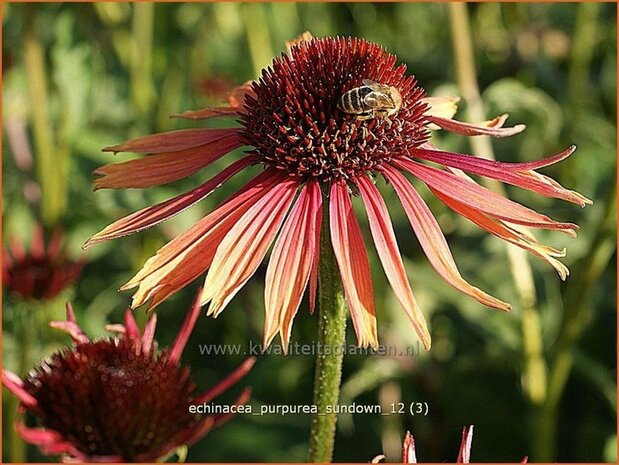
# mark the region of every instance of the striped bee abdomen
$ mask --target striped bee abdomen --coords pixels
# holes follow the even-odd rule
[[[373,90],[366,86],[354,88],[344,93],[340,98],[338,104],[339,108],[348,113],[355,114],[361,114],[367,112],[372,109],[368,107],[365,102],[365,97]]]

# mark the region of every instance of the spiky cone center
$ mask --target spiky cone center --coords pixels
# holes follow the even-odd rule
[[[377,45],[357,38],[323,38],[300,43],[292,48],[289,55],[285,54],[277,58],[273,62],[252,85],[253,95],[247,95],[241,114],[242,134],[246,143],[254,147],[252,151],[264,164],[274,166],[303,181],[313,178],[324,183],[338,179],[348,180],[364,173],[372,172],[382,163],[388,162],[394,157],[405,155],[428,139],[429,135],[424,114],[427,106],[421,100],[424,96],[423,88],[417,87],[414,76],[405,76],[406,65],[396,66],[396,57]],[[360,86],[365,78],[396,88],[402,96],[402,106],[398,113],[388,119],[379,117],[363,120],[338,108],[338,102],[343,93]]]
[[[44,427],[55,431],[89,457],[106,456],[120,456],[126,461],[156,460],[158,451],[181,433],[196,425],[200,417],[189,413],[188,407],[194,395],[195,387],[190,378],[190,370],[168,361],[168,351],[144,353],[128,338],[109,338],[78,344],[71,348],[55,354],[29,373],[24,382],[24,389],[37,400],[40,422]]]

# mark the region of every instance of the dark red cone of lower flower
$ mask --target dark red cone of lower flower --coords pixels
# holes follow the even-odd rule
[[[246,155],[192,190],[122,218],[89,239],[86,246],[153,227],[198,202],[250,165],[260,165],[264,170],[197,223],[162,247],[122,289],[137,288],[131,306],[136,307],[150,301],[151,309],[207,271],[201,303],[209,306],[207,314],[217,317],[260,266],[272,245],[265,285],[265,346],[279,334],[285,348],[289,342],[293,322],[307,288],[311,309],[315,301],[323,209],[328,213],[332,249],[335,255],[354,329],[360,346],[379,345],[371,272],[366,247],[352,199],[359,196],[365,208],[372,240],[394,294],[426,349],[431,345],[430,331],[410,285],[387,206],[376,182],[382,178],[395,190],[417,239],[433,268],[451,286],[491,308],[510,310],[509,304],[468,283],[461,275],[438,222],[408,176],[422,182],[447,206],[497,237],[529,251],[551,264],[564,280],[569,270],[559,260],[566,252],[538,243],[528,229],[549,229],[575,236],[578,225],[560,222],[492,192],[468,177],[467,173],[492,179],[583,206],[592,202],[576,192],[567,189],[537,171],[572,155],[575,146],[551,157],[528,163],[504,163],[441,150],[429,143],[430,131],[442,129],[462,135],[512,136],[526,129],[523,124],[504,128],[507,114],[478,124],[454,120],[457,98],[427,96],[403,64],[379,45],[357,38],[328,37],[315,39],[308,33],[287,44],[287,53],[275,58],[257,79],[234,90],[227,106],[187,112],[176,116],[191,119],[231,116],[239,118],[242,127],[186,129],[142,137],[103,150],[136,152],[147,156],[120,163],[109,164],[96,169],[95,189],[147,188],[164,184],[192,175],[241,146],[247,146]],[[391,114],[362,115],[341,104],[345,95],[368,95],[370,81],[395,94]],[[381,90],[371,98],[375,102],[393,100]]]
[[[2,272],[3,286],[16,296],[41,300],[53,299],[77,279],[84,265],[83,261],[77,261],[70,259],[62,248],[62,234],[58,229],[54,232],[46,245],[42,226],[38,225],[34,229],[29,251],[16,237],[10,243],[10,247],[4,249],[2,264]]]
[[[50,325],[71,334],[74,344],[44,360],[22,380],[10,371],[3,370],[3,384],[21,400],[21,408],[31,413],[36,419],[38,427],[30,427],[21,422],[15,425],[24,440],[38,446],[46,454],[62,456],[65,461],[100,462],[153,462],[171,454],[180,446],[193,444],[214,427],[229,419],[227,415],[203,415],[190,413],[189,406],[210,401],[233,385],[251,369],[255,359],[249,358],[230,375],[207,392],[199,394],[191,377],[191,370],[178,362],[197,318],[200,307],[196,302],[171,348],[157,350],[154,338],[156,315],[152,316],[141,335],[130,310],[126,312],[124,325],[111,325],[107,329],[117,332],[117,336],[91,341],[77,325],[71,306],[67,305],[67,322],[55,322]],[[236,400],[236,404],[244,404],[249,399],[250,391],[247,387]]]

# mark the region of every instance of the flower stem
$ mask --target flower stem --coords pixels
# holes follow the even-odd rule
[[[343,355],[342,348],[345,342],[346,308],[341,280],[331,243],[327,203],[325,202],[324,214],[322,226],[318,275],[319,283],[318,295],[319,313],[319,334],[320,352],[317,356],[314,386],[314,404],[319,412],[313,416],[310,435],[308,462],[331,462],[333,453],[335,432],[337,417],[334,413],[326,413],[327,406],[337,405],[339,401]]]
[[[19,346],[18,363],[16,372],[21,378],[26,373],[30,365],[30,348],[34,338],[33,330],[35,329],[30,318],[34,314],[36,304],[31,303],[24,304],[24,308],[18,308],[19,312],[15,324],[15,332],[19,341]],[[10,433],[10,459],[12,463],[23,463],[27,461],[27,455],[26,444],[20,436],[15,427],[21,416],[18,412],[20,401],[15,396],[12,395],[8,396],[7,423]],[[31,304],[33,308],[29,308]]]

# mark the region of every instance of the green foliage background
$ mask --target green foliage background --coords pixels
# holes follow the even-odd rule
[[[473,461],[518,461],[524,455],[558,461],[616,461],[616,227],[616,4],[468,4],[479,83],[488,116],[509,112],[513,123],[527,123],[525,134],[492,143],[498,160],[524,161],[555,153],[573,143],[579,148],[570,159],[545,171],[566,186],[581,192],[596,202],[585,210],[508,187],[509,196],[541,211],[582,226],[576,241],[555,233],[539,234],[541,242],[567,248],[571,276],[563,284],[550,267],[531,257],[541,322],[544,363],[551,375],[562,356],[574,363],[556,397],[558,409],[550,412],[531,403],[523,384],[525,363],[520,303],[503,246],[423,193],[443,228],[465,279],[515,305],[510,315],[489,310],[449,288],[428,265],[400,208],[392,208],[394,225],[415,292],[431,324],[433,350],[414,357],[346,356],[342,404],[365,404],[428,401],[429,416],[340,416],[334,460],[366,462],[383,450],[391,461],[398,460],[398,444],[407,428],[414,432],[420,461],[455,461],[462,425],[475,424]],[[3,234],[28,238],[31,224],[43,218],[47,227],[62,226],[71,252],[89,261],[78,284],[56,301],[37,308],[4,294],[3,364],[16,371],[22,341],[13,331],[22,317],[37,327],[37,338],[29,353],[29,366],[69,341],[45,328],[47,320],[62,317],[63,301],[71,299],[88,334],[103,335],[105,322],[119,322],[131,296],[117,291],[161,245],[196,221],[247,179],[239,176],[197,206],[155,229],[81,251],[84,240],[117,218],[191,188],[221,167],[221,163],[190,179],[146,191],[92,192],[90,172],[99,165],[133,156],[102,154],[101,147],[153,132],[185,127],[228,125],[230,120],[215,120],[201,124],[168,119],[169,114],[221,103],[221,90],[254,78],[284,47],[284,41],[308,29],[315,35],[353,35],[377,42],[399,57],[430,94],[458,94],[447,4],[336,3],[22,4],[3,4],[3,124],[23,124],[34,162],[10,144],[5,131],[3,147]],[[304,461],[310,416],[239,416],[190,449],[188,461]],[[217,320],[201,317],[183,356],[201,389],[207,389],[241,362],[243,356],[200,356],[198,343],[239,344],[262,341],[264,265]],[[252,404],[310,404],[314,363],[312,357],[263,355],[245,382],[253,387]],[[380,341],[402,348],[417,341],[387,284],[372,249]],[[196,290],[197,282],[158,307],[160,346],[171,343]],[[304,303],[295,321],[292,340],[307,343],[314,340],[318,323]],[[470,151],[467,139],[439,133],[437,143],[445,149]],[[537,435],[542,420],[558,426],[556,439]],[[3,460],[11,458],[5,407]],[[33,448],[27,449],[29,461],[49,460]],[[398,205],[390,189],[383,189],[388,205]],[[219,400],[231,402],[238,389]],[[142,324],[146,318],[141,309],[136,312]]]

